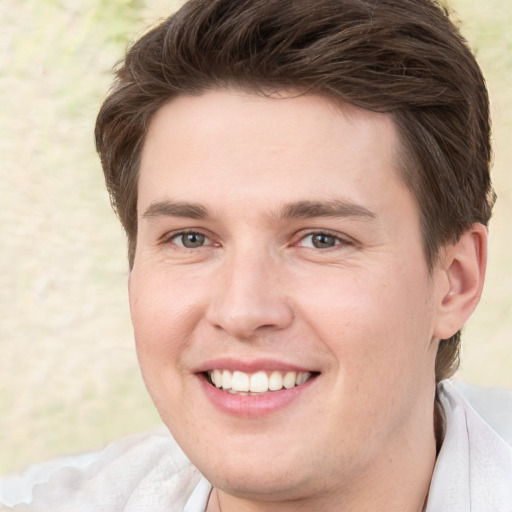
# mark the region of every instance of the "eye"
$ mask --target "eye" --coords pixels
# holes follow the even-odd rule
[[[342,240],[338,237],[334,235],[328,233],[320,232],[310,233],[300,240],[299,245],[303,247],[310,247],[318,249],[328,249],[341,244]]]
[[[176,245],[182,247],[190,249],[201,247],[209,243],[209,239],[204,235],[200,233],[196,232],[182,232],[172,237],[170,241]]]

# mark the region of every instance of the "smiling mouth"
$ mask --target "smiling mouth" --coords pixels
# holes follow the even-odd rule
[[[254,373],[247,373],[240,371],[231,371],[224,369],[214,369],[205,372],[206,378],[210,384],[223,391],[234,394],[245,395],[256,395],[288,389],[303,385],[309,380],[317,374],[315,372],[299,371],[301,372],[291,371],[284,372],[275,370],[270,372],[264,371],[258,371]]]

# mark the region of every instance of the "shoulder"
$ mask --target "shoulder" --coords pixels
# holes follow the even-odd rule
[[[427,507],[428,512],[448,511],[453,512],[465,512],[469,510],[507,512],[512,511],[512,448],[511,444],[512,424],[512,409],[511,393],[505,390],[477,388],[473,386],[443,381],[439,386],[440,398],[445,411],[446,421],[445,437],[434,468]]]
[[[62,511],[88,512],[92,510],[113,510],[127,512],[145,510],[158,510],[181,511],[200,478],[199,474],[183,453],[165,427],[127,437],[108,445],[103,451],[71,457],[65,457],[34,466],[21,476],[4,478],[1,482],[4,503],[11,505],[22,502],[30,502],[29,506],[20,503],[14,510],[21,512],[28,511],[34,512],[51,510],[55,512]]]
[[[508,444],[512,447],[512,390],[500,388],[489,388],[481,387],[462,382],[454,382],[452,385],[460,394],[473,410]]]

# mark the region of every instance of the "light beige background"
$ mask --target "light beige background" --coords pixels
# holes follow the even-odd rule
[[[172,1],[113,0],[0,0],[0,473],[17,470],[30,463],[59,454],[97,449],[118,436],[154,426],[159,420],[143,388],[134,353],[126,296],[127,269],[123,233],[110,209],[92,139],[94,117],[111,80],[111,66],[122,54],[128,37],[132,37],[179,4]],[[479,309],[465,331],[463,363],[459,377],[474,383],[512,387],[512,241],[510,223],[512,210],[512,3],[508,0],[453,0],[466,35],[476,50],[487,78],[492,99],[496,153],[494,179],[499,198],[491,230],[491,255],[487,287]]]

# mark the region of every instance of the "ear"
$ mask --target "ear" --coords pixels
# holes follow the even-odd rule
[[[442,253],[440,264],[443,280],[446,284],[443,290],[440,302],[434,336],[439,339],[447,339],[454,335],[465,323],[474,311],[480,299],[484,282],[487,257],[487,241],[488,235],[486,227],[481,224],[477,223],[464,233],[456,243],[447,246]]]

